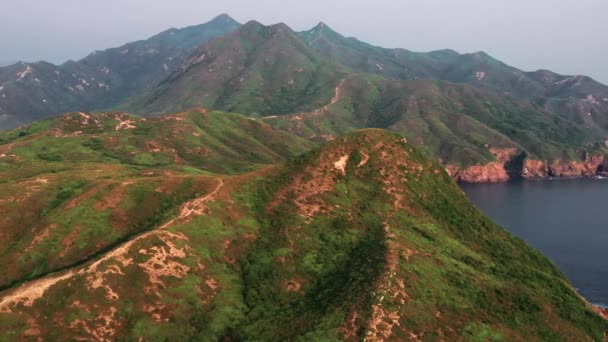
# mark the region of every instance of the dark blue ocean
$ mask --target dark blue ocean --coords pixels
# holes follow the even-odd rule
[[[521,181],[499,184],[461,184],[462,188],[476,206],[497,223],[546,255],[562,270],[581,294],[591,303],[608,307],[608,180],[598,180]]]

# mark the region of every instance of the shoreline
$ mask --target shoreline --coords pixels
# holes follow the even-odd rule
[[[502,180],[483,180],[477,181],[462,179],[457,177],[451,176],[458,184],[499,184],[530,181],[529,182],[563,181],[584,180],[595,181],[599,181],[608,180],[608,176],[602,175],[596,175],[592,176],[575,176],[553,177],[514,177]]]
[[[568,247],[552,248],[546,246],[557,244],[567,245],[571,242],[562,238],[556,242],[550,239],[542,238],[543,234],[525,234],[531,226],[549,224],[550,220],[541,219],[532,223],[527,219],[539,216],[552,217],[551,211],[554,205],[550,200],[548,205],[539,207],[548,211],[537,212],[538,207],[531,204],[544,202],[545,192],[556,194],[569,194],[576,193],[581,194],[581,198],[577,197],[576,203],[581,203],[580,199],[588,197],[585,192],[579,189],[597,189],[598,196],[594,197],[594,203],[601,206],[597,199],[605,194],[607,177],[598,176],[572,177],[523,178],[511,179],[505,182],[483,183],[457,182],[469,200],[475,204],[479,210],[510,233],[522,239],[529,245],[534,245],[537,250],[547,257],[552,254],[561,255],[559,250],[568,250]],[[600,257],[587,272],[566,273],[571,266],[566,262],[562,264],[559,258],[554,259],[550,257],[555,266],[562,271],[578,294],[595,313],[608,320],[608,300],[602,284],[596,280],[586,282],[590,278],[585,273],[593,274],[602,264]],[[581,287],[590,291],[585,291],[590,297],[584,297],[581,293]],[[528,210],[525,215],[520,203],[525,203]],[[509,219],[521,214],[521,219]],[[590,225],[596,227],[597,223],[602,227],[601,221]],[[575,222],[579,221],[576,215],[572,215]],[[597,245],[593,245],[593,250],[597,249]],[[572,203],[566,202],[569,208]],[[566,234],[563,236],[571,236],[574,234]],[[597,228],[589,231],[596,232]]]
[[[608,176],[608,159],[602,154],[591,154],[586,152],[580,160],[565,160],[561,159],[547,160],[528,158],[527,153],[515,148],[489,148],[490,152],[494,155],[495,161],[488,162],[472,165],[444,164],[444,167],[450,176],[457,181],[472,183],[498,183],[505,182],[515,179],[549,179],[594,178]]]
[[[593,304],[591,304],[592,307],[595,312],[601,317],[608,321],[608,308],[604,307],[605,306],[600,306]]]

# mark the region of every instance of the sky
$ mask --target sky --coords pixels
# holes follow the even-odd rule
[[[106,0],[102,1],[64,0],[0,0],[0,63],[43,60],[58,63],[71,59],[80,59],[93,51],[118,46],[131,41],[145,38],[172,27],[181,27],[203,23],[222,13],[227,13],[240,22],[256,20],[266,24],[284,22],[297,31],[309,29],[321,21],[346,36],[353,36],[375,45],[404,48],[415,51],[425,51],[450,48],[462,53],[484,51],[510,65],[526,70],[548,69],[564,74],[584,74],[608,84],[608,43],[606,37],[608,30],[608,0],[309,0],[222,0],[218,1],[198,0]]]

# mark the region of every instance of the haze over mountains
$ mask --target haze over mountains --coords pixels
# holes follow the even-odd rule
[[[266,26],[254,21],[241,25],[225,14],[208,23],[179,30],[171,29],[147,40],[92,54],[83,60],[56,66],[47,63],[19,64],[0,69],[0,110],[5,128],[65,111],[87,111],[114,107],[144,116],[159,115],[201,106],[257,117],[279,116],[271,124],[318,143],[357,128],[373,127],[388,128],[404,134],[445,162],[455,178],[467,181],[501,181],[515,177],[590,176],[604,171],[603,157],[608,127],[608,87],[584,76],[562,76],[549,71],[523,72],[494,59],[483,52],[462,55],[450,50],[419,53],[401,49],[386,49],[342,36],[323,23],[308,31],[297,33],[284,24]],[[324,115],[295,115],[322,111]],[[479,164],[484,168],[469,168]]]
[[[29,123],[0,134],[0,261],[5,267],[0,276],[0,340],[17,341],[36,339],[222,341],[310,340],[603,341],[608,335],[608,313],[587,303],[549,260],[490,221],[471,204],[454,181],[495,182],[514,178],[589,177],[608,173],[608,97],[605,86],[583,76],[562,76],[546,71],[527,73],[508,66],[483,53],[461,54],[448,50],[421,53],[376,47],[341,35],[322,23],[307,32],[295,32],[285,24],[266,26],[254,21],[242,25],[223,14],[207,24],[165,31],[151,38],[93,54],[82,60],[57,66],[45,62],[17,64],[0,69],[0,99],[5,129],[17,124]]]
[[[559,75],[547,70],[541,70],[534,72],[524,72],[503,63],[482,52],[461,55],[451,50],[443,50],[426,53],[416,53],[400,49],[386,49],[375,47],[352,38],[346,38],[322,23],[310,30],[299,35],[324,56],[360,71],[379,74],[389,78],[410,79],[431,79],[470,84],[477,87],[494,91],[500,94],[526,99],[559,113],[568,115],[577,122],[585,122],[606,129],[606,108],[608,108],[608,87],[584,76],[567,76]]]
[[[187,58],[193,50],[213,37],[232,31],[240,25],[231,18],[223,14],[206,24],[179,29],[171,29],[158,34],[146,40],[129,43],[119,47],[102,51],[96,51],[80,61],[70,61],[58,66],[46,62],[30,63],[22,63],[0,68],[0,128],[6,129],[24,123],[69,111],[84,111],[109,108],[117,105],[128,98],[154,86],[166,77]]]
[[[12,65],[18,63],[18,61],[10,60],[2,60],[4,61],[0,61],[0,67],[2,67]]]
[[[535,98],[543,103],[549,99],[554,99],[558,104],[548,104],[556,106],[571,97],[589,102],[572,105],[580,107],[580,112],[603,111],[595,102],[605,102],[606,87],[586,77],[565,77],[544,70],[526,73],[501,63],[482,52],[461,55],[451,50],[444,50],[427,53],[415,53],[401,49],[384,49],[342,36],[323,23],[319,23],[314,29],[297,34],[324,57],[350,67],[358,71],[380,74],[388,78],[411,79],[434,79],[473,84],[502,93],[520,97]],[[172,29],[144,41],[135,42],[118,48],[94,53],[77,63],[83,69],[113,67],[111,61],[121,60],[114,70],[122,77],[136,78],[121,99],[115,99],[116,94],[110,93],[102,103],[88,105],[95,107],[108,106],[108,102],[118,103],[131,95],[136,95],[166,77],[165,64],[171,72],[174,66],[180,64],[188,53],[213,37],[222,35],[237,28],[239,24],[227,15],[221,15],[205,25],[195,26],[179,30]],[[91,110],[87,106],[76,103],[64,106],[73,108],[55,110],[50,104],[44,111],[55,114],[71,110]],[[27,115],[26,109],[19,110],[7,107],[2,109],[4,113]],[[87,84],[98,75],[86,75],[92,70],[79,70]],[[76,68],[69,62],[63,65],[68,73]],[[27,65],[22,65],[20,72],[27,72]],[[12,80],[7,77],[2,83],[7,83]],[[137,79],[143,75],[148,75],[142,80]],[[78,79],[75,85],[84,84]],[[127,56],[116,56],[121,52]],[[60,97],[64,94],[50,94]],[[132,52],[128,54],[130,44]],[[147,88],[140,83],[148,84]],[[594,99],[586,97],[592,95]],[[594,91],[598,93],[587,94]]]

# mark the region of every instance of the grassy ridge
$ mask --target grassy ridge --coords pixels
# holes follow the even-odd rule
[[[557,114],[567,121],[583,126],[587,130],[605,133],[608,128],[608,101],[603,101],[608,95],[608,87],[586,76],[570,76],[562,75],[546,70],[526,72],[510,66],[482,52],[460,54],[452,50],[441,50],[425,53],[409,51],[404,49],[389,49],[371,45],[353,38],[346,38],[323,23],[310,30],[298,34],[312,48],[325,58],[349,67],[354,71],[380,75],[388,79],[413,80],[438,80],[470,85],[496,94],[534,103],[545,110]]]
[[[158,115],[200,106],[234,112],[247,113],[252,116],[282,114],[314,109],[329,101],[333,90],[345,73],[345,68],[327,61],[297,37],[293,31],[283,24],[265,26],[253,21],[244,25],[236,31],[213,41],[197,50],[183,66],[160,84],[157,88],[145,95],[135,99],[124,106],[126,110],[147,115]]]
[[[44,121],[0,135],[3,156],[0,160],[0,206],[2,233],[1,238],[0,261],[10,266],[0,276],[0,289],[80,263],[141,232],[155,227],[175,211],[180,204],[206,190],[214,172],[241,173],[282,161],[310,147],[311,143],[275,130],[268,126],[238,115],[196,110],[161,119],[145,120],[119,113],[93,115],[76,113]],[[116,130],[127,121],[130,128]]]
[[[29,263],[15,269],[11,279],[25,279],[70,265],[54,258],[58,252],[77,267],[41,280],[51,283],[46,291],[37,295],[27,291],[29,283],[0,295],[0,326],[7,341],[42,335],[50,340],[67,336],[165,340],[327,340],[389,339],[504,340],[603,340],[608,323],[595,314],[550,261],[491,222],[474,208],[438,163],[430,160],[400,136],[373,128],[348,135],[309,152],[286,164],[233,175],[199,174],[203,169],[168,166],[139,166],[104,153],[107,163],[90,162],[74,164],[68,162],[38,161],[38,174],[22,180],[8,168],[3,171],[18,182],[2,183],[3,200],[26,188],[25,200],[38,205],[30,217],[15,217],[10,225],[32,223],[17,230],[2,230],[7,244],[16,246],[0,255],[10,265],[14,257],[26,258]],[[164,119],[172,131],[172,121],[200,128],[206,115],[198,113]],[[105,248],[143,231],[166,224],[165,228],[134,238],[103,260]],[[45,223],[51,223],[48,236],[32,244]],[[34,133],[10,141],[17,146],[41,133]],[[139,127],[120,132],[128,136],[152,123],[145,121]],[[91,254],[98,263],[87,262],[93,247],[101,254]],[[0,208],[11,214],[19,213],[3,204]],[[49,171],[61,163],[65,170]],[[174,137],[186,137],[181,130]]]
[[[471,87],[442,82],[428,81],[389,81],[374,77],[361,75],[348,77],[340,89],[340,100],[323,111],[322,115],[285,116],[265,119],[270,125],[316,141],[322,141],[329,137],[339,136],[356,129],[371,127],[382,128],[397,132],[445,163],[467,166],[479,163],[484,164],[496,160],[491,150],[512,148],[525,153],[531,158],[546,160],[558,159],[580,161],[586,153],[601,154],[606,152],[602,142],[603,136],[600,132],[587,130],[537,106],[510,98],[501,97]]]

